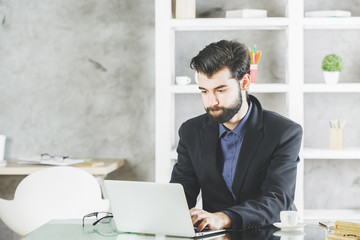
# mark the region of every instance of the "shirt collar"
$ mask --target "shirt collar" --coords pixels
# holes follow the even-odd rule
[[[249,101],[249,108],[243,119],[240,122],[232,131],[228,130],[222,123],[219,123],[219,138],[221,138],[225,132],[232,132],[237,135],[241,137],[244,136],[245,132],[245,126],[250,114],[252,107],[252,103],[253,102]]]

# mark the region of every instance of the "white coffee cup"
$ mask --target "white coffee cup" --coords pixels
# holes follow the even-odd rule
[[[177,85],[187,85],[191,83],[191,78],[187,76],[176,76],[175,80]]]
[[[295,226],[297,225],[299,216],[298,217],[298,212],[294,211],[282,211],[281,210],[280,215],[281,224],[285,226]]]

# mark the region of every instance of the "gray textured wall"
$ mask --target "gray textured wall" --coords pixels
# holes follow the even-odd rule
[[[126,158],[128,162],[124,169],[111,174],[109,178],[120,179],[154,180],[154,174],[154,45],[154,2],[146,0],[55,0],[51,1],[31,0],[18,1],[2,0],[0,4],[0,89],[0,133],[7,135],[6,158],[36,155],[45,152],[53,154],[62,154],[74,157],[105,158]],[[0,197],[11,199],[15,188],[22,177],[9,177],[1,176],[0,181]],[[0,226],[0,239],[16,239],[17,236],[5,228],[1,221]]]

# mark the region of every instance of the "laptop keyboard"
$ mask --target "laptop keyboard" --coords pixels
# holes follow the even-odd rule
[[[202,231],[198,231],[196,226],[195,228],[194,226],[195,233],[204,232],[210,231],[211,230],[207,227],[205,227]]]

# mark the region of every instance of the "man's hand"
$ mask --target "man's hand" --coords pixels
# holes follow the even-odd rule
[[[231,220],[228,215],[222,212],[210,213],[205,211],[201,209],[192,208],[191,210],[190,208],[190,213],[192,220],[193,225],[196,226],[198,231],[202,231],[207,225],[209,229],[214,230],[220,229],[223,228],[227,228],[231,227]]]

